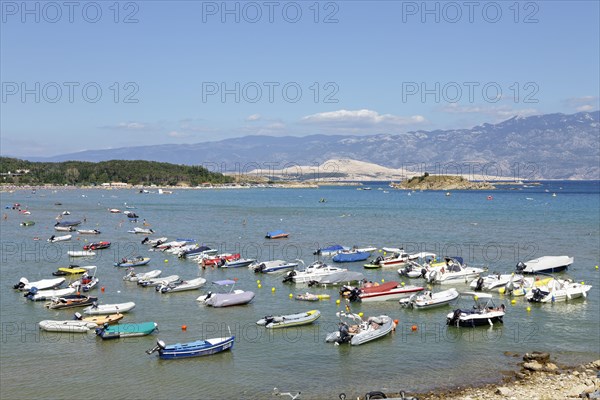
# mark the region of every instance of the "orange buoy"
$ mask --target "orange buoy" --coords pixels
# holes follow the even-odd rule
[[[411,331],[417,331],[418,327],[417,329],[417,325],[412,325],[411,329],[413,330]]]
[[[489,195],[491,196],[487,196],[487,200],[493,200],[493,196]]]
[[[181,328],[182,331],[186,331],[187,330],[187,326],[186,325],[182,325]]]
[[[399,322],[399,321],[400,320],[396,319],[392,321],[395,322],[393,323],[397,325]]]
[[[101,287],[101,292],[105,292],[105,287]]]

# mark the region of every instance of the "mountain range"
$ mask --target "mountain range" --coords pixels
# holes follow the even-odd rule
[[[418,131],[396,134],[376,134],[367,136],[318,134],[301,137],[248,136],[217,141],[191,144],[172,144],[91,150],[44,158],[30,156],[29,161],[64,161],[68,160],[99,161],[119,159],[156,161],[192,165],[202,165],[214,172],[246,173],[256,169],[269,170],[292,168],[296,165],[319,165],[329,159],[347,159],[368,162],[391,168],[400,168],[418,173],[504,176],[519,179],[600,179],[600,111],[571,114],[559,113],[525,117],[514,117],[497,124],[484,124],[468,129]]]

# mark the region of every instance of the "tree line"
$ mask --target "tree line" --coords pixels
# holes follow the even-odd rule
[[[32,162],[14,158],[0,157],[0,182],[6,184],[35,185],[48,184],[65,185],[98,185],[111,182],[121,182],[133,185],[186,185],[195,186],[205,183],[217,184],[233,182],[233,178],[224,175],[220,173],[211,172],[200,166],[193,166],[179,165],[161,162],[137,160],[114,160],[99,162],[67,161],[63,162]]]

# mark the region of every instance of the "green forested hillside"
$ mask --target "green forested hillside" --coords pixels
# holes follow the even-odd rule
[[[54,163],[42,162],[33,162],[12,158],[0,157],[0,183],[29,184],[63,184],[78,185],[101,184],[107,182],[123,182],[135,185],[175,185],[183,183],[194,186],[205,182],[216,183],[224,183],[231,182],[232,178],[216,173],[211,172],[201,166],[193,166],[177,165],[168,163],[137,160],[133,161],[123,160],[114,160],[95,163],[91,162],[71,161]],[[29,169],[28,173],[22,172]]]

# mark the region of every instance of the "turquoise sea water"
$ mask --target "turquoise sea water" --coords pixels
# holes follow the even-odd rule
[[[600,261],[600,184],[596,182],[544,182],[542,186],[526,188],[516,186],[488,192],[416,192],[398,191],[372,184],[372,191],[359,191],[352,187],[331,187],[316,189],[278,189],[176,190],[173,195],[141,194],[134,190],[44,190],[1,193],[0,203],[3,207],[17,202],[33,212],[28,217],[6,209],[8,220],[1,220],[0,262],[1,372],[0,399],[41,397],[62,399],[81,398],[270,398],[273,387],[292,392],[301,391],[304,399],[336,398],[341,391],[353,397],[371,390],[418,391],[461,384],[494,381],[502,371],[512,369],[518,359],[505,356],[503,352],[548,351],[565,363],[592,360],[600,355],[600,272],[594,268]],[[257,276],[246,268],[230,270],[200,270],[195,263],[164,253],[150,253],[140,242],[143,236],[126,233],[145,219],[152,225],[156,237],[193,238],[221,250],[261,259],[302,259],[308,265],[316,248],[335,243],[346,245],[403,247],[409,252],[432,251],[440,255],[460,255],[472,266],[488,266],[490,271],[512,272],[517,262],[545,255],[568,255],[576,258],[567,275],[594,286],[587,299],[551,305],[530,305],[521,297],[512,306],[509,299],[496,294],[497,303],[507,304],[506,324],[492,328],[460,329],[445,327],[445,316],[452,307],[423,311],[403,310],[396,302],[353,304],[353,310],[369,315],[387,314],[400,321],[395,334],[359,347],[335,346],[323,342],[326,334],[336,329],[337,289],[283,285],[280,276]],[[23,275],[31,281],[50,277],[52,271],[72,263],[97,265],[100,284],[106,291],[93,290],[103,303],[135,301],[137,306],[123,322],[157,321],[160,333],[145,337],[102,342],[93,335],[75,335],[41,332],[36,325],[42,319],[70,319],[74,310],[46,310],[41,302],[32,303],[11,288]],[[118,259],[137,254],[153,257],[150,265],[140,270],[163,269],[163,275],[176,274],[189,279],[199,274],[209,280],[238,278],[238,288],[256,291],[255,300],[248,306],[216,310],[199,305],[194,299],[205,290],[164,295],[121,281],[125,271],[111,266]],[[202,358],[168,361],[144,353],[159,337],[168,344],[226,335],[229,329],[237,336],[233,351]],[[323,313],[315,325],[269,332],[254,323],[265,315],[292,313],[317,308]],[[47,244],[56,216],[65,209],[72,213],[65,220],[87,219],[82,228],[102,230],[101,236],[73,236],[71,243]],[[111,240],[112,246],[91,260],[69,260],[65,251],[82,248],[85,240]],[[395,268],[369,271],[356,263],[343,266],[362,272],[371,280],[401,280]],[[315,303],[299,302],[288,297],[306,291],[331,294],[331,300]],[[124,208],[124,203],[134,206],[140,222],[129,223],[123,215],[108,213],[108,208]],[[267,230],[289,230],[290,239],[273,241],[263,239]],[[37,221],[34,227],[18,226],[24,219]]]

